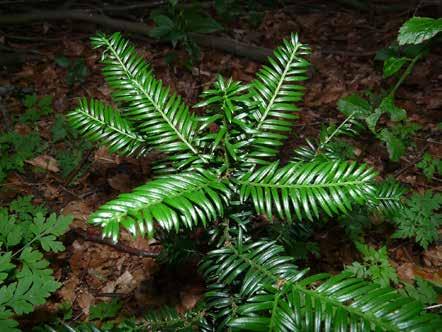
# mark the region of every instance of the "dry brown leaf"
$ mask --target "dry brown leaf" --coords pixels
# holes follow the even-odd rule
[[[28,126],[25,124],[16,124],[14,128],[14,131],[18,134],[24,136],[25,136],[32,132],[32,129]]]
[[[132,274],[127,270],[123,273],[123,274],[119,276],[115,283],[115,288],[116,288],[122,293],[126,294],[132,292],[137,287],[137,283]]]
[[[414,273],[415,264],[408,262],[398,266],[397,271],[397,273],[399,277],[401,280],[412,284],[415,277],[415,271]]]
[[[92,304],[93,305],[95,299],[93,295],[86,291],[82,291],[84,292],[81,292],[77,299],[77,302],[79,306],[82,310],[85,315],[89,315],[89,311]]]
[[[425,264],[430,267],[434,267],[441,268],[442,266],[442,245],[432,247],[424,252],[423,257]]]
[[[43,196],[48,200],[53,200],[59,197],[59,189],[49,184],[45,184],[43,187]]]
[[[117,190],[121,192],[127,192],[131,190],[132,188],[130,177],[126,174],[122,173],[119,173],[112,177],[107,180],[109,184],[112,188]]]
[[[76,295],[76,289],[80,282],[76,274],[71,274],[68,280],[63,282],[63,286],[62,287],[58,292],[62,299],[66,302],[72,303],[75,299]]]
[[[115,155],[111,155],[105,147],[101,147],[96,150],[94,157],[95,162],[101,165],[104,165],[109,167],[111,165],[117,165],[121,163],[121,159],[119,156]]]
[[[48,155],[41,155],[31,160],[26,160],[26,164],[27,163],[36,167],[39,167],[46,170],[56,173],[60,171],[57,160],[54,158]]]
[[[85,230],[87,227],[86,223],[89,215],[92,211],[90,207],[83,201],[78,200],[76,201],[71,201],[62,209],[61,213],[64,215],[72,215],[74,218],[73,222],[70,225],[71,228],[80,228]]]

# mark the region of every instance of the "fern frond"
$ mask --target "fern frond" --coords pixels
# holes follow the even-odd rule
[[[154,236],[155,224],[167,231],[174,229],[178,231],[182,226],[193,229],[198,223],[206,224],[213,221],[224,213],[224,207],[228,205],[230,191],[227,184],[208,171],[185,173],[178,175],[172,175],[161,177],[135,189],[130,193],[125,193],[101,206],[98,210],[91,215],[89,219],[91,223],[98,224],[103,227],[103,236],[112,237],[115,242],[117,238],[120,225],[127,229],[133,234],[147,235],[150,239]]]
[[[254,212],[247,210],[234,213],[229,213],[220,224],[216,225],[216,227],[212,227],[208,232],[209,238],[209,244],[214,245],[217,247],[222,247],[226,242],[230,242],[235,239],[239,239],[245,243],[249,241],[251,237],[248,233],[247,227],[250,223]],[[230,209],[233,206],[238,205],[239,202],[235,201],[230,203]]]
[[[166,307],[156,310],[150,312],[145,315],[145,331],[160,332],[164,332],[168,331],[172,332],[179,331],[195,331],[197,327],[199,331],[211,331],[208,321],[206,320],[204,306],[200,304],[196,306],[196,308],[182,314],[178,313],[174,308]]]
[[[288,282],[280,288],[267,289],[265,293],[257,295],[249,299],[247,304],[240,306],[237,312],[240,317],[231,320],[228,326],[244,331],[349,331],[439,331],[442,327],[442,320],[437,316],[425,313],[422,304],[411,298],[400,295],[396,290],[389,288],[383,288],[373,283],[352,277],[346,272],[330,278],[325,274],[306,277],[293,283]]]
[[[322,129],[317,142],[312,142],[306,139],[307,145],[299,147],[294,150],[294,154],[293,161],[302,161],[307,162],[315,160],[317,161],[321,159],[336,160],[342,159],[339,152],[336,148],[336,138],[340,136],[346,136],[353,137],[360,133],[364,128],[364,127],[359,120],[355,118],[355,114],[353,113],[346,117],[346,118],[339,126],[331,125]]]
[[[258,110],[254,114],[256,124],[255,128],[257,132],[254,136],[251,152],[249,154],[249,163],[268,164],[267,158],[276,156],[285,139],[292,126],[292,121],[298,117],[294,113],[299,109],[292,103],[302,100],[303,92],[304,87],[292,83],[307,79],[306,72],[309,63],[302,57],[310,53],[309,48],[298,41],[298,35],[293,35],[288,39],[283,41],[283,45],[275,50],[273,57],[269,58],[270,65],[262,68],[257,74],[257,79],[250,84],[250,94],[258,106]]]
[[[201,124],[198,131],[202,133],[206,132],[201,139],[204,143],[208,142],[208,146],[214,155],[225,167],[229,167],[231,163],[242,165],[246,160],[247,153],[246,148],[248,148],[251,142],[251,136],[254,132],[251,114],[253,107],[253,102],[248,94],[245,93],[249,87],[240,82],[218,76],[212,88],[201,93],[202,101],[193,107],[205,107],[208,115],[199,118]],[[209,125],[218,129],[215,131],[208,131]]]
[[[104,65],[103,74],[110,87],[115,91],[112,95],[115,101],[126,105],[123,115],[133,122],[139,132],[146,136],[150,146],[162,152],[173,156],[173,160],[178,163],[183,161],[188,163],[190,159],[198,163],[207,163],[207,157],[200,152],[196,142],[196,120],[180,97],[175,94],[169,95],[169,88],[164,87],[161,81],[155,79],[150,68],[136,52],[134,47],[117,32],[110,37],[100,34],[92,39],[92,43],[95,48],[101,47],[105,49],[102,61]]]
[[[239,179],[241,201],[251,199],[257,212],[266,215],[271,219],[276,209],[276,214],[282,219],[293,220],[293,211],[299,221],[306,217],[310,220],[319,217],[321,210],[330,216],[340,213],[347,213],[352,207],[353,202],[360,204],[367,202],[375,193],[376,189],[371,183],[376,175],[375,171],[363,164],[359,164],[339,161],[330,161],[328,162],[292,163],[282,167],[276,162],[245,175]]]
[[[240,292],[239,293],[241,297],[247,297],[253,294],[264,285],[277,283],[279,279],[284,280],[296,280],[299,271],[296,266],[292,262],[294,258],[280,255],[284,252],[283,248],[274,242],[259,241],[245,246],[241,241],[241,245],[227,247],[211,251],[200,266],[201,271],[207,280],[227,285],[231,284],[241,276],[243,280]]]
[[[207,286],[208,289],[204,295],[204,298],[206,305],[215,324],[213,325],[216,327],[216,331],[222,332],[227,330],[227,325],[232,318],[236,317],[236,310],[243,301],[239,295],[240,294],[233,293],[232,288],[225,285],[221,284],[214,283]]]
[[[133,128],[130,122],[122,117],[119,112],[101,102],[93,99],[88,102],[84,97],[81,99],[78,107],[67,115],[68,120],[72,126],[79,131],[79,133],[91,142],[99,142],[108,147],[111,153],[118,153],[122,155],[138,156],[143,155],[148,151],[145,138],[137,134]]]
[[[251,102],[247,95],[243,93],[247,91],[248,86],[241,83],[241,82],[230,79],[225,79],[220,75],[218,75],[212,89],[205,90],[201,95],[202,101],[193,106],[197,108],[204,107],[215,107],[215,110],[208,111],[210,115],[219,114],[218,108],[222,110],[228,123],[232,122],[235,116],[239,113],[245,112],[244,107],[249,106]]]
[[[307,270],[299,272],[283,255],[283,249],[272,242],[260,241],[255,244],[244,246],[240,244],[221,250],[214,250],[208,254],[203,270],[210,280],[225,281],[225,285],[240,283],[240,296],[245,302],[236,309],[232,319],[227,323],[230,327],[243,331],[394,331],[438,331],[442,323],[440,317],[424,313],[423,305],[411,298],[404,297],[391,288],[383,288],[376,284],[353,277],[346,273],[331,277],[327,274],[307,276]],[[226,296],[221,296],[224,292],[222,285],[216,288],[216,292],[220,294],[218,302],[221,309],[232,303]]]
[[[392,180],[388,180],[383,182],[377,186],[376,197],[375,202],[369,202],[368,207],[375,211],[390,217],[398,214],[404,206],[402,202],[403,197],[406,192],[406,188],[396,181]]]

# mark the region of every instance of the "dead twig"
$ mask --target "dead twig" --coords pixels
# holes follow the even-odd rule
[[[104,238],[98,235],[92,234],[78,228],[73,228],[72,231],[74,232],[86,241],[88,241],[103,244],[115,248],[116,250],[140,257],[148,257],[155,258],[159,256],[160,252],[149,252],[131,247],[128,246],[121,243],[114,243],[112,240]]]
[[[416,158],[406,165],[394,173],[394,177],[397,177],[406,171],[406,170],[415,165],[420,161],[428,148],[429,144],[428,144],[424,146],[417,158]]]
[[[92,152],[89,150],[83,157],[82,159],[73,170],[69,173],[64,182],[64,185],[68,186],[72,181],[78,174],[82,169],[84,165],[89,158]]]

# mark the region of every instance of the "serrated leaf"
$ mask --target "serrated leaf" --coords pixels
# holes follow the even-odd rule
[[[418,44],[433,37],[441,31],[442,31],[442,18],[435,19],[426,17],[414,17],[409,20],[400,28],[398,36],[398,41],[400,45],[409,44]]]
[[[14,217],[10,217],[6,211],[0,213],[0,242],[8,248],[18,245],[21,241],[23,237],[22,231],[20,226],[16,224]]]
[[[72,216],[56,216],[55,214],[51,214],[47,219],[40,213],[38,213],[29,228],[34,235],[36,239],[40,244],[45,251],[59,252],[65,249],[61,242],[57,241],[57,237],[65,233],[69,229],[69,225],[72,221]]]
[[[11,263],[12,252],[7,252],[0,255],[0,284],[7,278],[9,271],[15,268],[15,265]]]
[[[7,310],[3,307],[0,306],[0,331],[5,332],[20,332],[19,325],[17,321],[13,319],[12,320],[13,312],[9,310]]]
[[[384,62],[383,73],[384,78],[387,78],[393,75],[399,71],[402,67],[408,60],[406,58],[400,57],[390,57]]]
[[[122,303],[121,303],[117,300],[115,299],[108,303],[106,302],[99,303],[95,305],[90,308],[89,316],[89,320],[94,320],[98,319],[98,320],[102,321],[106,319],[113,318],[118,314],[122,307]]]

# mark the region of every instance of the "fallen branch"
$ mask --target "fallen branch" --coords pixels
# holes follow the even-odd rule
[[[103,244],[114,248],[122,252],[141,257],[148,257],[155,258],[159,256],[160,252],[149,252],[131,247],[120,243],[113,243],[110,239],[102,238],[101,236],[88,233],[88,232],[78,228],[73,228],[72,231],[78,235],[86,241],[88,241]]]
[[[85,10],[59,10],[55,11],[37,11],[23,14],[13,15],[4,15],[0,16],[0,25],[27,24],[38,21],[52,20],[56,21],[71,20],[83,21],[93,23],[119,31],[125,31],[149,36],[150,28],[147,24],[140,22],[132,22],[125,20],[113,18],[102,14],[98,14]],[[211,48],[238,56],[245,57],[252,60],[266,63],[268,56],[272,55],[272,50],[262,47],[255,46],[243,43],[227,37],[208,35],[193,33],[191,35],[200,46]],[[356,53],[348,51],[334,50],[321,50],[322,53],[335,54],[339,54],[345,56],[352,56],[365,57],[373,55],[374,51]]]
[[[124,31],[136,33],[149,36],[150,29],[147,24],[139,22],[131,22],[124,20],[112,18],[108,16],[100,14],[96,14],[85,10],[59,10],[57,11],[37,11],[23,14],[13,15],[4,15],[0,16],[0,25],[27,24],[40,21],[51,20],[57,21],[70,20],[75,20],[93,23],[120,31]],[[272,51],[265,48],[253,46],[236,41],[230,38],[222,37],[210,36],[199,34],[192,34],[192,36],[200,46],[208,47],[227,52],[238,56],[242,56],[260,62],[265,62]]]

